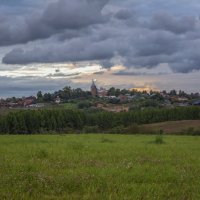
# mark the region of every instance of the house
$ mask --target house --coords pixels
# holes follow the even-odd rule
[[[98,95],[100,98],[107,97],[108,92],[107,91],[107,90],[101,87],[98,91]]]
[[[119,99],[115,96],[110,96],[107,98],[112,99]]]
[[[128,101],[130,101],[134,99],[134,96],[129,95],[131,94],[126,94],[126,95],[128,99]]]
[[[55,103],[60,104],[61,103],[61,99],[58,95],[55,100]]]
[[[170,98],[172,100],[170,101],[182,103],[186,103],[190,100],[188,98],[184,97],[173,96]]]
[[[8,105],[9,109],[10,108],[18,107],[18,103],[13,102],[9,102]]]
[[[200,106],[200,100],[193,102],[192,106],[193,105],[196,106]]]
[[[8,107],[8,103],[6,101],[2,100],[0,100],[0,108],[1,108],[4,107],[2,108]]]
[[[184,103],[189,101],[189,99],[185,97],[179,97],[177,100],[180,102]]]
[[[124,95],[120,95],[119,98],[121,103],[124,103],[128,101],[128,96]]]
[[[189,106],[189,103],[178,103],[177,106],[180,107],[185,107]]]
[[[45,104],[41,103],[36,103],[38,104],[32,104],[27,107],[31,108],[41,108],[45,107]]]
[[[28,106],[36,103],[36,97],[32,96],[22,99],[22,103],[24,107],[27,107]]]

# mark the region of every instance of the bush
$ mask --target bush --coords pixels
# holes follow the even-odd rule
[[[163,136],[164,135],[157,135],[155,139],[155,144],[163,144],[164,143]]]
[[[88,101],[85,101],[78,103],[78,108],[81,109],[85,109],[86,107],[86,109],[91,107],[91,103]]]

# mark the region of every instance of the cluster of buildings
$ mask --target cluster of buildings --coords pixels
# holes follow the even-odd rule
[[[26,107],[33,108],[42,107],[42,104],[37,104],[36,101],[37,103],[37,98],[33,96],[29,96],[31,97],[23,97],[18,99],[14,98],[6,99],[8,100],[1,99],[0,102],[0,108],[24,108],[22,107],[28,108]]]
[[[124,102],[126,102],[132,100],[133,98],[132,96],[128,94],[124,95],[119,95],[119,97],[113,96],[109,96],[108,94],[108,90],[107,90],[104,88],[100,87],[100,89],[98,89],[94,81],[95,80],[92,80],[91,91],[92,96],[95,97],[105,98],[110,99],[114,99],[112,100],[116,99],[123,103]]]
[[[141,99],[143,100],[152,99],[156,99],[157,94],[158,95],[163,98],[163,102],[161,106],[169,107],[180,106],[184,107],[185,106],[192,106],[190,105],[200,106],[200,95],[197,93],[194,98],[194,96],[185,94],[185,96],[180,96],[179,94],[175,94],[173,95],[166,92],[161,92],[157,91],[153,92],[154,91],[148,92],[144,92],[139,91],[138,94],[133,95],[127,94],[122,94],[117,97],[115,96],[111,96],[109,95],[107,90],[103,88],[98,89],[96,85],[95,84],[94,79],[92,82],[91,89],[91,93],[93,97],[97,97],[114,100],[118,100],[121,103],[131,102],[135,100]]]
[[[171,106],[185,107],[188,106],[200,106],[200,95],[198,94],[197,93],[195,98],[189,95],[184,96],[174,95],[170,95],[166,93],[160,92],[160,95],[163,97],[166,104],[166,105]]]
[[[91,91],[91,95],[94,97],[98,97],[101,99],[97,99],[95,107],[98,108],[109,111],[119,112],[124,111],[128,111],[130,106],[141,106],[140,103],[144,103],[145,104],[141,104],[147,106],[155,106],[156,104],[162,107],[190,106],[192,105],[196,106],[200,106],[200,94],[187,94],[183,92],[178,94],[173,90],[168,93],[164,91],[162,92],[154,91],[146,92],[142,91],[133,92],[126,90],[121,93],[121,95],[118,91],[119,96],[111,96],[112,92],[101,87],[97,88],[94,80],[92,80]],[[37,103],[40,102],[47,102],[43,100],[39,100],[34,96],[29,96],[31,97],[15,98],[16,97],[5,99],[0,99],[0,108],[39,108],[44,107],[47,103]],[[64,102],[59,95],[55,98],[48,102],[49,103],[60,104]],[[87,97],[83,97],[84,101]],[[144,102],[147,102],[146,105]],[[81,100],[81,98],[77,99]]]

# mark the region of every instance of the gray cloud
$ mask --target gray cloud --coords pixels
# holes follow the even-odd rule
[[[157,73],[153,73],[139,72],[131,72],[123,70],[124,71],[120,71],[116,73],[113,73],[113,75],[124,76],[142,76],[149,75],[147,76],[156,75],[162,75],[167,73],[160,73],[162,72]]]
[[[115,44],[112,38],[107,39],[103,40],[95,37],[87,36],[88,37],[76,38],[69,41],[55,43],[51,43],[43,45],[43,44],[36,48],[29,50],[25,51],[19,48],[14,49],[10,52],[3,58],[3,62],[9,64],[25,64],[37,62],[38,63],[43,63],[64,62],[66,61],[69,62],[84,61],[101,60],[113,58],[116,47],[117,49],[117,44]]]
[[[15,48],[3,57],[3,63],[11,64],[48,63],[86,61],[99,63],[108,68],[114,65],[121,64],[129,68],[153,68],[166,62],[174,72],[178,72],[187,73],[196,70],[200,70],[199,48],[200,44],[200,23],[198,17],[192,13],[184,15],[176,15],[174,11],[166,10],[165,12],[160,8],[155,6],[153,2],[149,5],[154,6],[155,13],[151,14],[151,12],[145,12],[147,8],[144,3],[134,3],[131,1],[115,1],[101,0],[60,0],[49,4],[43,12],[39,11],[37,17],[32,15],[25,19],[18,17],[14,26],[10,23],[11,19],[5,16],[0,18],[1,22],[0,29],[1,33],[0,38],[0,45],[7,45],[15,43],[22,43],[39,39],[41,40],[28,45],[25,45],[19,48]],[[168,7],[173,4],[168,2],[164,5]]]
[[[0,38],[0,46],[10,45],[24,43],[35,40],[47,38],[55,34],[57,34],[67,29],[80,29],[95,24],[102,23],[106,20],[102,14],[103,7],[107,4],[109,0],[100,0],[102,1],[94,0],[59,0],[56,2],[50,3],[47,8],[42,11],[36,11],[30,15],[26,16],[16,16],[14,21],[12,16],[6,16],[0,15],[0,29],[1,33]]]
[[[131,10],[127,9],[123,9],[119,10],[117,13],[116,12],[114,16],[118,19],[122,20],[126,20],[132,17],[133,15],[133,10],[131,13]]]
[[[82,88],[86,89],[90,88],[90,83],[86,83],[85,85],[81,83],[74,83],[73,81],[69,80],[64,77],[59,79],[52,79],[48,77],[47,78],[43,77],[43,78],[23,77],[14,78],[4,77],[0,77],[0,98],[9,97],[7,96],[13,97],[11,96],[20,97],[25,96],[36,95],[38,91],[49,92],[54,92],[69,85],[74,88],[81,87],[82,85]]]
[[[43,14],[42,19],[43,22],[51,27],[55,28],[56,29],[77,29],[82,28],[89,25],[103,22],[103,17],[101,13],[102,8],[108,3],[108,0],[73,0],[74,1],[68,0],[59,0],[58,2],[50,4],[47,8]]]
[[[164,30],[172,32],[176,34],[181,34],[185,33],[189,31],[194,31],[196,27],[196,21],[194,16],[190,16],[176,17],[173,16],[168,13],[164,12],[160,12],[155,14],[150,22],[150,28]]]
[[[41,90],[47,92],[52,92],[61,88],[67,85],[72,83],[70,81],[62,80],[56,80],[40,78],[35,78],[35,79],[27,77],[16,78],[0,77],[0,94],[1,92],[0,98],[4,97],[13,96],[19,97],[24,96],[32,95],[36,95],[37,91]],[[51,89],[46,89],[49,88]],[[34,88],[33,86],[34,84]]]

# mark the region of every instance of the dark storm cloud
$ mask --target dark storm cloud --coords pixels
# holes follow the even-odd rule
[[[38,48],[36,48],[29,50],[25,51],[21,49],[14,49],[3,58],[3,62],[5,63],[14,64],[18,63],[19,64],[25,64],[37,62],[38,63],[44,63],[63,62],[67,61],[70,62],[83,61],[96,60],[109,59],[113,57],[116,46],[112,39],[102,41],[98,42],[91,42],[91,38],[90,37],[86,37],[84,38],[77,38],[70,41],[65,42],[61,42],[53,44],[47,44]],[[108,45],[110,45],[106,48],[104,48]]]
[[[25,45],[19,48],[15,48],[4,56],[3,62],[7,64],[49,63],[61,62],[92,61],[99,63],[108,68],[119,64],[124,65],[128,68],[154,68],[164,63],[168,64],[171,69],[175,72],[187,73],[196,70],[200,70],[200,25],[198,13],[188,12],[186,5],[181,5],[183,10],[186,14],[180,14],[181,7],[174,8],[175,3],[170,1],[163,3],[164,7],[160,6],[154,0],[147,4],[150,6],[149,11],[144,1],[134,1],[128,0],[124,1],[92,0],[61,0],[51,3],[42,11],[34,12],[38,15],[31,14],[26,19],[18,16],[15,23],[9,16],[0,16],[0,29],[1,33],[0,38],[0,45],[8,45],[16,43],[23,43],[40,39],[40,41],[36,41],[31,44]],[[194,9],[192,5],[190,9]],[[170,6],[173,10],[169,10]],[[176,1],[180,3],[180,0]]]
[[[146,30],[146,33],[141,33],[142,37],[140,39],[140,37],[136,40],[132,42],[137,46],[136,51],[136,55],[139,56],[145,56],[145,57],[157,55],[170,55],[177,51],[179,48],[179,46],[180,38],[175,36],[175,35],[165,31],[150,31]]]
[[[108,0],[73,0],[74,1],[68,0],[59,0],[58,2],[50,4],[45,11],[42,16],[42,21],[46,24],[56,29],[79,29],[89,25],[103,22],[103,17],[101,13],[102,8],[108,3]]]
[[[195,17],[191,16],[185,16],[180,18],[176,17],[173,16],[168,13],[164,12],[160,12],[155,14],[150,22],[150,28],[164,30],[172,32],[176,34],[180,34],[185,33],[189,31],[194,31],[194,30],[196,26],[196,22]]]
[[[108,2],[108,0],[100,0],[102,1],[94,0],[59,0],[54,3],[50,3],[47,8],[42,11],[34,11],[31,15],[23,17],[18,16],[13,19],[13,16],[8,16],[0,15],[0,33],[1,31],[0,40],[0,46],[24,43],[31,41],[50,37],[51,35],[59,33],[67,29],[79,29],[84,28],[91,25],[101,23],[105,21],[105,19],[101,12],[103,8]]]

